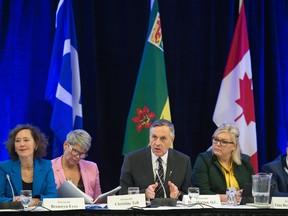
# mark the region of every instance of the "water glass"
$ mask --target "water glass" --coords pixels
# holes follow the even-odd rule
[[[128,187],[128,195],[137,194],[139,194],[139,187]]]
[[[237,195],[238,193],[236,188],[234,187],[227,187],[226,192],[227,200],[227,204],[230,205],[236,205],[238,204],[237,199]]]
[[[192,203],[196,203],[197,201],[197,199],[200,193],[200,191],[198,187],[189,187],[188,190],[188,195]]]
[[[257,173],[259,174],[252,175],[252,194],[254,198],[254,203],[260,205],[265,205],[269,204],[270,200],[269,201],[270,194],[270,190],[271,180],[272,174],[262,173]]]
[[[24,211],[27,211],[28,209],[28,207],[32,200],[32,191],[30,190],[21,190],[20,193],[20,201],[24,208]]]

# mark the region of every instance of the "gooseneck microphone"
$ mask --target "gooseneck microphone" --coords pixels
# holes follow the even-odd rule
[[[14,190],[11,183],[10,177],[7,173],[6,176],[6,177],[8,181],[12,192],[13,200],[11,201],[15,201],[15,197]]]
[[[163,190],[164,196],[164,198],[159,198],[151,199],[151,205],[156,206],[176,206],[177,202],[177,199],[171,198],[167,198],[167,196],[165,188],[162,180],[161,179],[157,168],[156,167],[155,172],[159,180],[160,185]]]
[[[155,172],[156,174],[159,180],[159,181],[164,193],[164,198],[167,198],[167,196],[165,188],[163,183],[161,179],[157,168],[156,167]]]

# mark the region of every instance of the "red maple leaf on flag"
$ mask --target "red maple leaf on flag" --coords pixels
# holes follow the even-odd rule
[[[144,106],[143,109],[138,108],[136,109],[137,115],[138,116],[133,117],[132,120],[133,122],[137,123],[136,128],[136,129],[139,133],[144,128],[150,128],[151,124],[152,124],[152,120],[156,117],[156,114],[154,112],[150,112],[149,108],[146,106]]]
[[[254,121],[255,123],[254,103],[254,99],[252,85],[252,79],[249,79],[246,73],[245,74],[243,80],[240,79],[239,81],[240,93],[240,97],[238,100],[234,101],[241,106],[243,111],[235,120],[235,123],[243,114],[247,125],[249,125],[251,121]]]

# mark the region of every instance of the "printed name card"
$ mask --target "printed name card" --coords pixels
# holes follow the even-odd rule
[[[280,209],[288,209],[288,197],[272,197],[271,206],[271,208]]]
[[[132,207],[146,207],[146,203],[145,194],[134,194],[130,195],[124,195],[108,196],[107,199],[107,203],[108,209],[117,209],[115,210],[124,209],[128,209]]]
[[[221,207],[221,205],[220,196],[218,195],[199,195],[196,201],[196,203],[209,205],[210,206],[217,207]],[[182,201],[183,203],[187,205],[192,204],[193,204],[190,199],[188,195],[184,195]]]
[[[84,198],[44,198],[43,200],[42,207],[46,208],[52,211],[66,210],[85,209],[85,205]]]

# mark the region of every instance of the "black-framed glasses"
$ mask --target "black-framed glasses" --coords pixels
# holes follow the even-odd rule
[[[212,137],[212,142],[213,144],[217,144],[220,143],[220,146],[226,147],[228,144],[234,144],[234,142],[230,142],[226,140],[220,139],[217,137]]]
[[[70,148],[71,151],[70,151],[72,155],[76,157],[80,157],[82,159],[86,158],[88,155],[87,151],[86,153],[82,153],[74,149],[71,144],[68,144]]]

